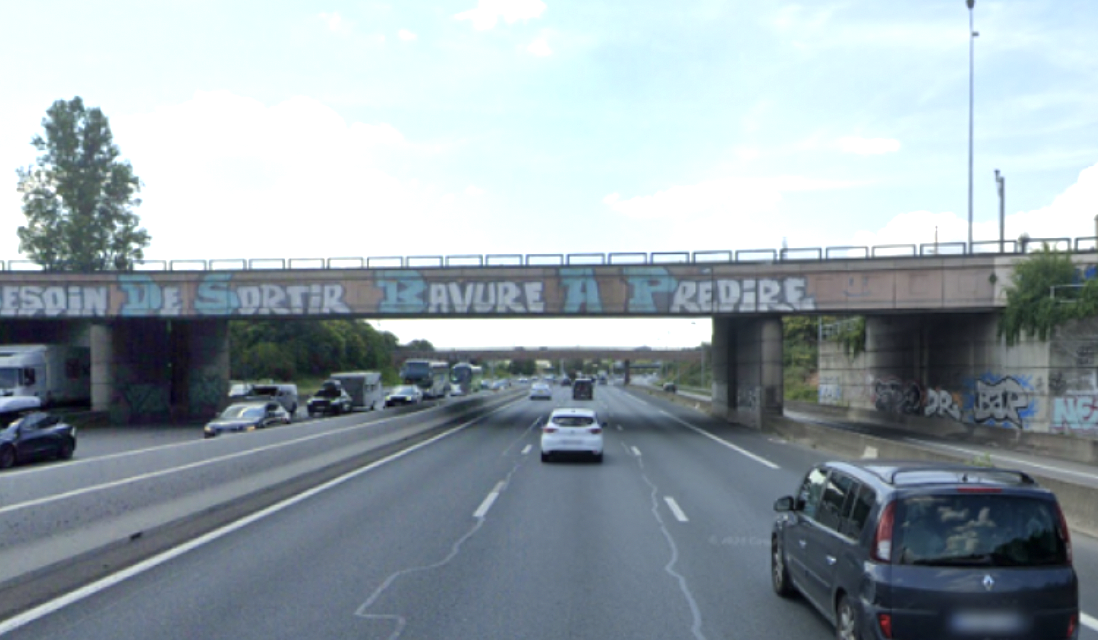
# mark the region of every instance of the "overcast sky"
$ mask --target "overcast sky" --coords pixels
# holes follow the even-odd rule
[[[14,169],[36,158],[30,143],[50,102],[79,95],[110,117],[117,144],[145,183],[139,215],[153,238],[147,258],[302,257],[706,250],[934,242],[964,240],[967,234],[968,12],[964,0],[849,0],[844,2],[531,0],[269,1],[37,0],[0,7],[0,167],[10,168],[7,195],[0,196],[0,257],[19,258],[15,229],[23,222]],[[1092,0],[978,0],[976,10],[975,239],[998,239],[995,168],[1007,176],[1007,237],[1094,236],[1098,194],[1098,4]],[[709,324],[674,321],[393,321],[381,322],[404,341],[423,337],[441,346],[575,345],[692,346],[709,336]]]

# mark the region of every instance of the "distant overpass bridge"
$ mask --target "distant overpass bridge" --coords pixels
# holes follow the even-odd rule
[[[511,348],[441,349],[430,351],[398,351],[393,354],[394,358],[401,362],[412,359],[425,359],[443,361],[453,363],[465,361],[478,362],[509,360],[547,360],[555,362],[561,360],[607,360],[636,363],[643,362],[700,362],[705,358],[701,349],[655,349],[643,348],[629,349],[617,347],[602,348],[587,347]]]

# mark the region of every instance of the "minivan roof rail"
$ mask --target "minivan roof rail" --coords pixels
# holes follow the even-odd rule
[[[942,472],[950,472],[959,473],[962,482],[979,482],[985,479],[993,479],[997,476],[1012,476],[1021,484],[1033,485],[1037,484],[1033,477],[1026,473],[1018,470],[993,468],[978,468],[967,465],[953,464],[937,464],[899,467],[893,468],[886,479],[891,484],[895,484],[898,476],[911,473]]]

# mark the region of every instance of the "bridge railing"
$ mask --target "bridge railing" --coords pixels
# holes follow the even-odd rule
[[[1033,253],[1045,246],[1074,254],[1098,253],[1098,236],[1076,238],[1060,237],[980,241],[969,244],[958,242],[864,246],[844,246],[692,251],[584,253],[480,254],[308,258],[151,259],[135,261],[134,271],[304,270],[309,269],[424,269],[447,268],[674,265],[679,264],[712,264],[853,261],[976,255],[985,256],[1012,256]],[[42,271],[37,263],[25,259],[0,260],[0,272]]]

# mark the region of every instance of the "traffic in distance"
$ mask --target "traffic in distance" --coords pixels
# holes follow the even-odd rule
[[[14,638],[154,637],[139,621],[156,596],[161,620],[185,630],[165,637],[272,637],[320,637],[539,637],[826,638],[1098,638],[1084,623],[1078,571],[1098,569],[1098,546],[1090,539],[1073,540],[1056,496],[1021,471],[930,462],[835,461],[823,454],[719,421],[624,386],[578,376],[569,387],[529,378],[513,392],[454,398],[455,404],[490,398],[496,407],[480,417],[444,423],[442,437],[347,482],[360,490],[330,489],[286,511],[308,509],[308,518],[267,518],[187,553],[194,558],[148,569],[159,590],[143,589],[144,577],[126,580],[66,607],[66,614],[44,614],[10,631]],[[432,409],[424,402],[411,413],[359,411],[284,424],[277,431],[308,437],[397,420],[424,425]],[[260,590],[214,586],[253,584],[273,563],[295,578],[293,591],[274,582]],[[224,612],[193,619],[184,604],[200,593],[218,593]],[[381,506],[399,494],[403,524],[394,527]],[[535,595],[549,590],[570,613],[559,617]],[[289,417],[279,401],[234,404],[255,407]],[[235,455],[248,455],[250,438],[233,438]],[[328,594],[323,619],[304,614]],[[447,605],[441,608],[422,596],[428,584]],[[259,606],[292,600],[299,613]],[[408,530],[432,531],[409,547]],[[337,524],[361,511],[354,531]],[[549,403],[534,400],[534,388],[549,391]],[[42,470],[61,474],[67,465],[47,465]],[[244,548],[230,540],[234,536],[251,541]],[[543,464],[526,464],[537,453]],[[255,451],[272,446],[265,438]]]

